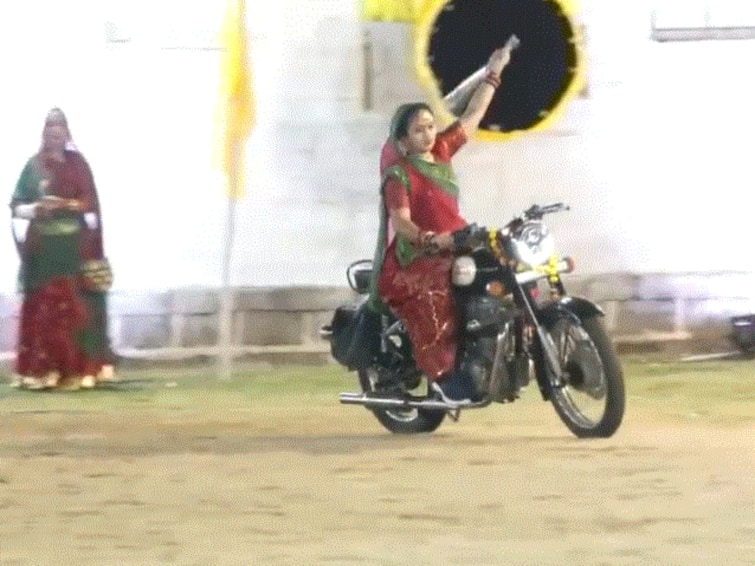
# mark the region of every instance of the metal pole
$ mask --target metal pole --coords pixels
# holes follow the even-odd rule
[[[231,285],[231,271],[232,255],[235,231],[235,223],[236,201],[238,197],[239,170],[238,172],[240,143],[234,139],[232,147],[232,156],[231,171],[229,171],[228,204],[223,255],[221,288],[218,325],[217,358],[217,372],[220,380],[230,380],[232,376],[233,355],[232,348],[233,309],[234,295]]]
[[[367,111],[372,110],[374,106],[373,101],[373,88],[374,60],[373,47],[370,32],[365,30],[363,37],[363,42],[362,46],[363,52],[363,98],[362,102],[363,110]]]

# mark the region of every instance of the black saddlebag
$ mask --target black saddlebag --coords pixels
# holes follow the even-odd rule
[[[331,354],[336,361],[350,369],[358,369],[368,367],[379,354],[381,324],[380,315],[369,308],[365,302],[358,306],[354,305],[342,305],[336,309],[330,326]]]

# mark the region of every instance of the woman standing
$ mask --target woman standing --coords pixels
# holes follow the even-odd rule
[[[82,345],[86,353],[86,365],[83,369],[84,378],[81,383],[83,387],[93,386],[92,379],[96,382],[107,382],[116,381],[114,368],[115,356],[111,348],[108,330],[107,303],[107,293],[112,283],[112,275],[109,263],[104,252],[101,208],[91,168],[73,140],[66,116],[62,110],[56,107],[49,111],[45,121],[45,126],[58,125],[64,127],[66,132],[66,150],[77,153],[84,164],[85,171],[92,188],[93,198],[93,210],[83,213],[81,252],[82,268],[82,293],[89,309],[90,316],[81,339]]]
[[[450,275],[454,243],[452,233],[468,225],[459,213],[458,202],[459,189],[451,165],[451,158],[477,129],[489,106],[503,70],[510,60],[510,48],[501,48],[492,53],[487,66],[487,75],[477,88],[460,120],[438,134],[432,110],[424,103],[406,104],[398,109],[392,121],[389,142],[384,146],[381,156],[382,187],[381,228],[375,262],[375,278],[373,288],[373,305],[377,297],[402,320],[411,340],[416,363],[433,384],[433,388],[449,403],[462,403],[474,398],[471,378],[454,371],[457,347],[456,334],[456,316],[451,289]]]
[[[99,205],[90,168],[82,156],[70,148],[70,133],[61,112],[53,111],[47,116],[39,152],[28,161],[21,174],[11,201],[12,216],[30,220],[25,236],[19,244],[21,259],[20,283],[23,294],[16,366],[17,378],[14,385],[23,385],[30,389],[95,387],[97,375],[112,362],[104,326],[104,292],[110,285],[111,277],[106,264],[96,261],[102,258],[101,230],[92,227],[92,216],[99,217]]]

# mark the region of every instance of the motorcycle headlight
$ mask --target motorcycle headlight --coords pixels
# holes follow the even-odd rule
[[[476,276],[477,270],[475,260],[469,256],[460,256],[455,259],[452,268],[452,283],[457,286],[468,286],[472,284]]]
[[[514,256],[517,261],[532,266],[538,266],[546,263],[555,251],[555,241],[546,226],[541,222],[534,221],[532,222],[526,222],[517,232],[512,240]]]

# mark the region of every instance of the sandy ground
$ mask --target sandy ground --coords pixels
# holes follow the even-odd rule
[[[0,430],[0,565],[82,564],[377,564],[540,564],[621,565],[625,564],[714,565],[755,564],[755,426],[751,422],[718,427],[690,417],[687,422],[673,422],[649,410],[628,412],[622,429],[610,440],[581,441],[571,436],[548,405],[531,395],[516,404],[463,414],[460,423],[447,422],[433,435],[400,438],[385,432],[364,408],[339,405],[253,408],[201,413],[161,411],[6,412]]]

